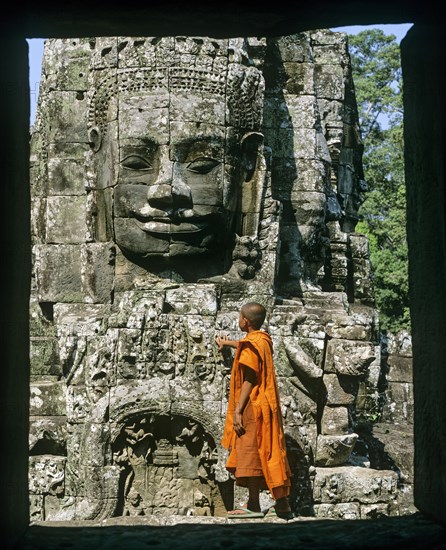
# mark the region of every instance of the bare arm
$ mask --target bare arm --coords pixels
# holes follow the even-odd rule
[[[220,351],[226,346],[237,348],[238,344],[238,341],[233,340],[229,340],[227,336],[217,336],[215,340]]]

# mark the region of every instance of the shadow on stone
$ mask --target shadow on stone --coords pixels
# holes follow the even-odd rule
[[[155,518],[126,519],[121,518],[96,524],[92,522],[54,522],[32,525],[17,546],[17,550],[50,550],[58,548],[80,548],[84,550],[104,548],[118,548],[135,549],[151,547],[162,548],[238,548],[305,548],[334,550],[343,548],[368,549],[441,549],[446,548],[446,529],[428,520],[417,512],[410,516],[382,518],[378,520],[357,520],[343,521],[298,519],[287,523],[281,520],[277,523],[263,519],[228,525],[226,518],[165,518],[169,525],[154,525]]]

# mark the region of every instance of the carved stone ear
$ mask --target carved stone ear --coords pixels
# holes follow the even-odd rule
[[[94,128],[90,128],[88,133],[89,135],[89,142],[92,149],[95,152],[99,151],[100,148],[102,143],[102,137],[100,129],[97,127],[92,127]]]
[[[241,145],[243,161],[246,172],[245,181],[251,181],[252,178],[256,169],[258,159],[259,147],[262,145],[264,138],[263,134],[256,132],[249,132],[244,135],[241,140]]]

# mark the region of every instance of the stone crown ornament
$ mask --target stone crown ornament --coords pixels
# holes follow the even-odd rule
[[[121,92],[136,92],[174,89],[186,92],[199,92],[206,96],[226,97],[228,106],[226,125],[234,127],[241,131],[259,131],[262,125],[263,99],[264,84],[261,73],[248,56],[247,45],[244,39],[230,40],[214,40],[202,38],[165,37],[167,38],[148,38],[144,40],[126,40],[118,42],[116,67],[107,70],[107,75],[99,82],[92,96],[89,113],[89,127],[99,127],[105,134],[107,119],[107,110],[111,98]]]

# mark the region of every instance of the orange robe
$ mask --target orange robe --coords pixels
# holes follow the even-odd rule
[[[273,361],[272,342],[268,333],[258,330],[250,333],[239,342],[236,352],[231,373],[229,403],[222,441],[223,448],[231,450],[225,467],[230,471],[235,472],[237,465],[237,437],[233,425],[233,418],[235,407],[238,402],[243,381],[243,373],[241,365],[245,365],[255,371],[257,376],[257,382],[251,391],[250,398],[256,423],[258,449],[264,478],[267,486],[272,496],[275,500],[285,496],[289,496],[291,484],[290,480],[291,474],[286,454],[286,449],[279,395]]]

